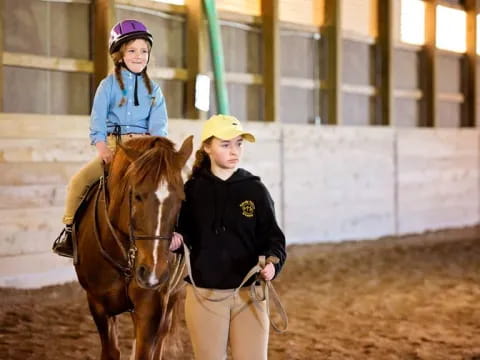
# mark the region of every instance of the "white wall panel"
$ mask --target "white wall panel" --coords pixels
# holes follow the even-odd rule
[[[479,135],[477,130],[469,129],[407,129],[398,131],[398,221],[400,234],[418,232],[443,228],[456,227],[477,224],[479,220]]]
[[[394,233],[394,189],[393,130],[387,129],[336,127],[284,126],[284,156],[285,228],[289,242],[302,242],[335,241],[350,239],[371,238]]]

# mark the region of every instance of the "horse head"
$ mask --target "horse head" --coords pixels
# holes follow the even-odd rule
[[[112,164],[109,188],[112,195],[109,212],[119,230],[129,235],[130,256],[134,251],[133,272],[138,285],[145,288],[156,288],[162,286],[169,277],[169,260],[170,256],[169,245],[182,201],[185,196],[183,187],[182,170],[191,154],[193,146],[193,135],[184,140],[180,150],[176,151],[173,143],[168,139],[161,137],[148,137],[134,138],[119,147]]]

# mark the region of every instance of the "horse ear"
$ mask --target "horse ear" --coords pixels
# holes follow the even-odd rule
[[[182,166],[186,163],[189,158],[190,157],[193,150],[193,135],[191,135],[185,139],[180,149],[177,154],[179,155],[181,160]]]
[[[120,142],[118,142],[117,145],[119,147],[123,150],[127,157],[131,162],[133,162],[142,155],[142,152],[139,151],[124,145]]]

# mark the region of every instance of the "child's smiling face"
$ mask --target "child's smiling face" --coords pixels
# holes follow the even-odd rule
[[[149,56],[149,48],[147,42],[143,39],[136,39],[126,44],[123,56],[123,60],[125,64],[129,70],[135,73],[141,73],[146,66],[148,62]]]

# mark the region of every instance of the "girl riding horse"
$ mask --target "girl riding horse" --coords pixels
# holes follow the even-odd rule
[[[63,256],[72,257],[73,253],[72,238],[72,225],[74,221],[74,216],[88,188],[104,174],[104,164],[109,164],[113,156],[118,138],[124,141],[136,137],[146,135],[166,136],[168,121],[165,100],[159,85],[150,79],[147,73],[147,65],[149,61],[153,39],[144,24],[136,20],[122,20],[112,28],[109,43],[109,51],[114,64],[114,73],[102,80],[97,89],[94,99],[90,122],[90,136],[91,144],[95,145],[98,155],[77,172],[71,179],[68,186],[63,221],[65,228],[55,242],[53,249],[56,253]]]

